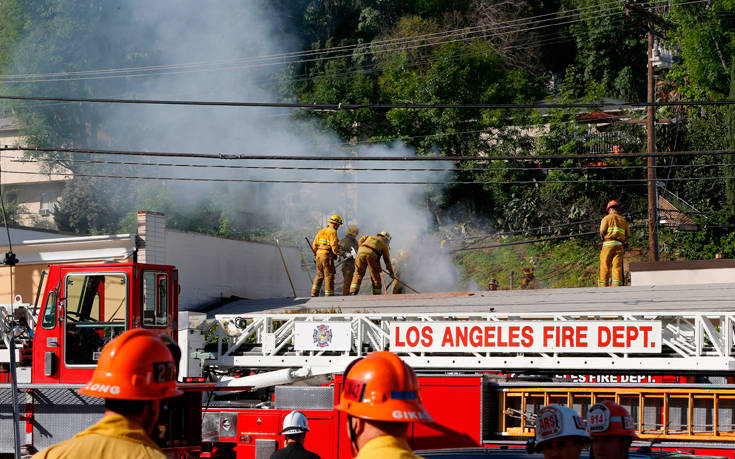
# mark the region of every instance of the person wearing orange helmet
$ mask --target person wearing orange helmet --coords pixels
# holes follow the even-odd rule
[[[340,255],[339,242],[337,231],[343,222],[341,216],[334,214],[328,221],[328,225],[317,233],[312,245],[312,250],[315,252],[317,272],[312,286],[311,297],[318,297],[323,283],[325,284],[325,296],[334,296],[334,278],[336,271],[334,261],[336,257]]]
[[[596,404],[589,408],[587,416],[587,425],[593,440],[591,449],[593,457],[599,459],[626,459],[632,442],[638,439],[635,429],[635,423],[628,410],[614,402],[606,400]]]
[[[598,281],[598,286],[620,286],[624,284],[623,273],[623,265],[624,245],[630,234],[628,223],[620,213],[621,209],[620,205],[617,201],[613,200],[608,202],[606,209],[608,215],[602,219],[600,227],[600,235],[603,240],[602,245],[602,250],[600,256],[600,267]],[[610,284],[610,271],[612,267],[612,284]]]
[[[410,423],[433,423],[432,418],[421,404],[418,380],[412,368],[400,359],[397,355],[387,351],[376,351],[352,362],[345,371],[344,383],[336,409],[347,414],[347,428],[353,451],[357,453],[356,459],[388,459],[392,458],[415,459],[420,457],[413,454],[407,440]]]
[[[171,352],[159,335],[145,329],[133,329],[122,334],[111,341],[102,349],[97,366],[90,381],[78,391],[81,395],[105,398],[105,415],[101,420],[72,438],[51,446],[35,454],[32,459],[83,458],[135,458],[142,457],[163,459],[167,456],[151,438],[159,417],[162,400],[183,394],[176,386],[176,363]]]

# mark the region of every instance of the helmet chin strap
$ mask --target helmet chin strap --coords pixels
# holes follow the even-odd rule
[[[353,416],[347,414],[348,428],[348,433],[352,450],[353,456],[357,455],[359,448],[357,444],[357,436],[352,423]]]

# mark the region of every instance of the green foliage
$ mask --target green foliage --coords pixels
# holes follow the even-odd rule
[[[510,246],[481,250],[458,252],[456,258],[458,266],[462,269],[461,288],[475,286],[481,290],[486,290],[489,279],[494,276],[500,284],[500,289],[508,289],[510,284],[510,272],[514,271],[514,289],[519,289],[523,274],[522,268],[531,265],[535,266],[535,275],[544,288],[579,287],[588,287],[596,285],[599,259],[599,250],[593,240],[576,239],[566,241]],[[496,242],[508,242],[508,240]]]
[[[579,91],[574,94],[575,97],[593,96],[605,96],[619,98],[626,100],[644,100],[646,91],[646,55],[645,32],[638,27],[626,28],[621,33],[621,25],[626,19],[618,16],[611,17],[606,11],[610,4],[602,0],[582,0],[574,2],[574,8],[586,8],[580,15],[581,21],[573,23],[568,28],[577,45],[576,64],[586,85],[586,91]]]
[[[735,11],[735,2],[731,0],[714,0],[704,8],[699,5],[692,5],[685,2],[679,6],[675,3],[669,18],[676,26],[672,33],[679,46],[682,60],[673,70],[670,76],[679,83],[684,96],[694,99],[710,98],[721,99],[729,93],[730,85],[729,69],[735,54],[735,30],[732,26],[732,15]]]

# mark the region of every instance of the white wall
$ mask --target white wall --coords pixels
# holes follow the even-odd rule
[[[179,299],[179,306],[182,310],[223,297],[236,296],[253,299],[262,298],[293,297],[292,291],[276,246],[270,244],[224,239],[200,234],[171,230],[166,230],[166,263],[176,266],[179,270],[179,281],[182,290]],[[282,247],[297,296],[309,296],[311,285],[307,273],[301,269],[301,259],[297,248],[291,247]]]
[[[735,268],[710,268],[708,269],[692,269],[670,270],[644,271],[631,271],[631,285],[635,286],[650,285],[681,285],[702,284],[731,283],[735,282]]]

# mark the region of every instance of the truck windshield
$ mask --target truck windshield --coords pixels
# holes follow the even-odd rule
[[[65,362],[69,365],[96,365],[100,352],[104,345],[125,330],[128,297],[127,278],[125,274],[70,274],[66,276],[65,351]]]

